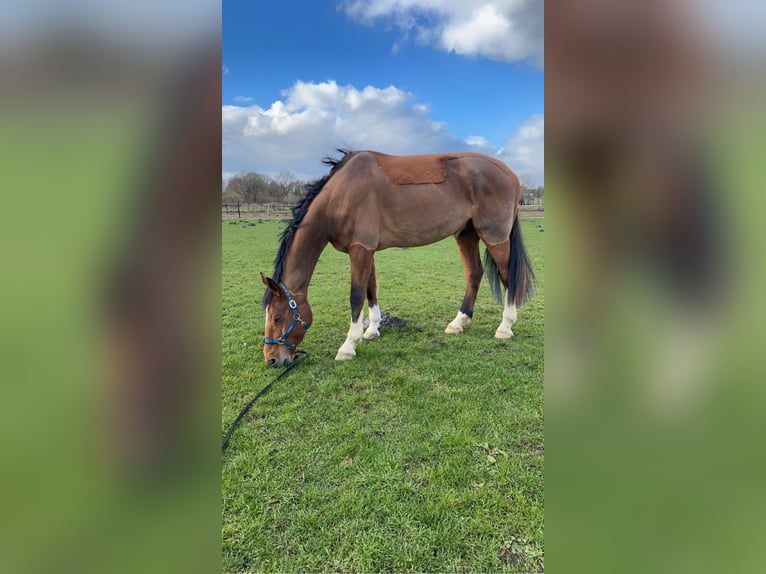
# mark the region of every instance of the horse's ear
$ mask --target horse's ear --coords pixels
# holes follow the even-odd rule
[[[263,272],[260,273],[262,281],[267,288],[272,292],[272,294],[278,297],[282,297],[284,296],[281,289],[273,279],[265,276]]]

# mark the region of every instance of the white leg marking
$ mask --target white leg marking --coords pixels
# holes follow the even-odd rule
[[[379,328],[381,317],[381,313],[378,305],[375,305],[369,308],[369,325],[363,336],[364,339],[371,340],[380,337]]]
[[[496,338],[505,339],[512,337],[513,333],[511,329],[517,318],[517,309],[515,303],[506,303],[501,324],[497,329],[495,335]]]
[[[359,341],[361,340],[363,332],[363,317],[361,313],[356,323],[352,321],[345,341],[336,354],[335,360],[347,360],[351,359],[356,355],[355,348]]]
[[[452,334],[462,333],[464,327],[471,322],[471,318],[466,314],[459,311],[456,317],[453,321],[449,323],[445,330],[445,333]]]

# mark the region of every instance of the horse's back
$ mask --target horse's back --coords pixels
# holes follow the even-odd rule
[[[451,171],[457,174],[471,173],[469,178],[477,174],[484,174],[488,176],[494,172],[495,178],[508,180],[499,182],[498,187],[519,188],[518,178],[505,164],[495,158],[474,152],[462,152],[408,155],[400,156],[385,154],[381,152],[367,150],[355,152],[357,161],[363,161],[370,166],[374,165],[370,160],[374,160],[374,164],[386,177],[392,183],[398,185],[412,185],[437,184],[446,182]]]
[[[441,183],[445,181],[447,176],[447,160],[457,157],[453,154],[439,154],[396,156],[375,152],[369,152],[373,157],[377,165],[392,183],[399,185],[409,185],[435,183]]]

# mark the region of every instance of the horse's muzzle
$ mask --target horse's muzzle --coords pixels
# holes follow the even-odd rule
[[[285,356],[278,358],[272,357],[267,360],[267,365],[270,367],[276,367],[283,366],[287,365],[293,361],[294,357],[290,356]]]

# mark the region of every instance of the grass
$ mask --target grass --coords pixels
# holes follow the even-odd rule
[[[359,343],[354,361],[334,362],[334,357],[348,330],[348,257],[327,247],[318,264],[309,293],[315,320],[302,346],[311,356],[261,398],[236,431],[223,458],[223,572],[296,572],[319,571],[358,572],[526,572],[543,570],[544,541],[543,486],[543,219],[523,220],[524,237],[539,280],[537,296],[520,311],[512,340],[503,341],[492,338],[503,312],[483,283],[472,322],[461,335],[447,335],[442,331],[458,310],[464,291],[462,267],[453,239],[417,249],[391,249],[376,254],[380,308],[407,321],[404,328],[382,330],[380,340]],[[281,222],[222,222],[223,243],[223,407],[222,434],[244,404],[279,372],[265,367],[260,341],[263,332],[262,289],[258,271],[271,272]]]

